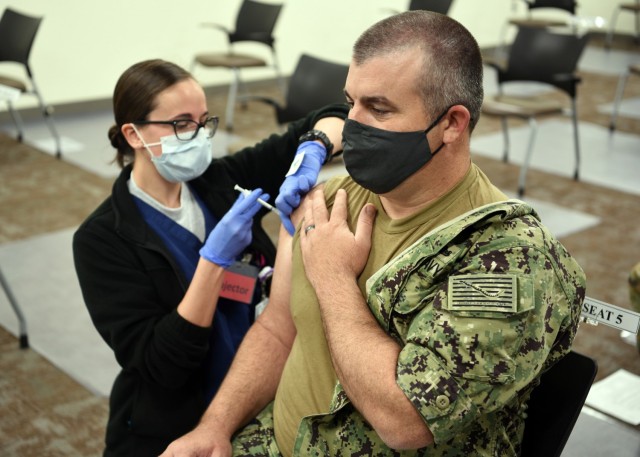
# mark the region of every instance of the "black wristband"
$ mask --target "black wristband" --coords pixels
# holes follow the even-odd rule
[[[334,147],[326,134],[319,130],[313,129],[300,136],[299,143],[302,143],[308,141],[313,141],[318,140],[322,142],[326,149],[326,156],[323,165],[328,163],[332,160],[333,156],[332,154]]]

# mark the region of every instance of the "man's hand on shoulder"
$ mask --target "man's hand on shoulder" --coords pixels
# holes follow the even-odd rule
[[[370,204],[365,205],[360,212],[354,232],[352,232],[348,224],[348,209],[347,194],[345,190],[339,189],[336,194],[331,212],[327,209],[324,193],[314,192],[309,194],[304,206],[304,221],[301,228],[301,251],[306,275],[316,290],[323,284],[335,284],[339,280],[355,280],[365,267],[371,247],[371,238],[376,212],[375,207]]]

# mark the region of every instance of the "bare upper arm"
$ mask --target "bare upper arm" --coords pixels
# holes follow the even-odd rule
[[[293,238],[281,224],[278,240],[277,252],[270,294],[269,303],[264,312],[259,317],[256,322],[279,340],[285,345],[290,348],[296,335],[296,331],[291,314],[290,307],[291,282],[292,274],[292,258]],[[305,195],[300,205],[290,216],[295,227],[299,224],[304,215],[306,202],[311,201]],[[312,189],[308,195],[314,192],[322,192],[324,185],[320,184]]]
[[[310,190],[308,194],[303,197],[299,206],[293,212],[291,216],[291,220],[296,228],[300,222],[303,218],[305,213],[305,209],[310,200],[309,196],[310,196],[317,192],[324,192],[324,183],[320,183]]]
[[[269,299],[269,302],[264,311],[256,320],[256,324],[259,324],[280,341],[286,347],[290,348],[295,337],[296,331],[290,311],[291,272],[292,264],[292,238],[281,224],[278,241],[277,252]]]

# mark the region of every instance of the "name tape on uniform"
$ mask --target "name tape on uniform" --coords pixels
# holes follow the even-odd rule
[[[609,304],[589,297],[585,297],[582,307],[581,316],[586,319],[595,321],[618,329],[627,331],[634,334],[638,334],[640,330],[640,313],[633,312],[626,309]]]

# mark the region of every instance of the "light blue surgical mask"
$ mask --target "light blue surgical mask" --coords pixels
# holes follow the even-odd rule
[[[150,156],[153,163],[160,175],[169,182],[186,182],[201,176],[208,167],[212,161],[212,142],[205,129],[200,129],[196,136],[192,139],[188,141],[178,140],[174,134],[161,137],[159,142],[153,143],[146,143],[137,129],[133,126],[135,132],[137,133]],[[149,147],[161,145],[161,156],[155,156]]]

